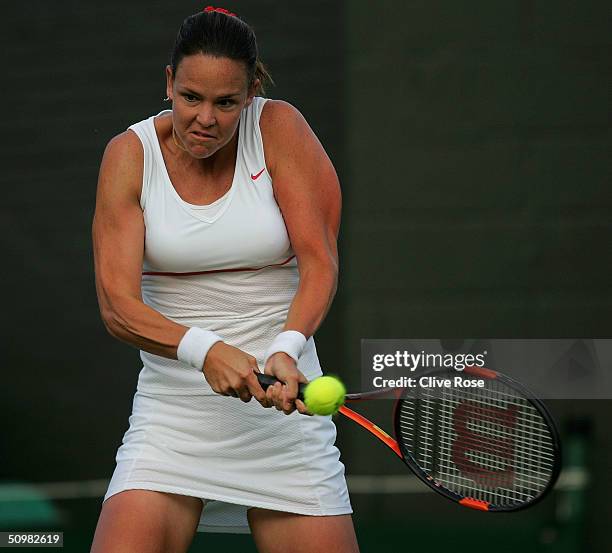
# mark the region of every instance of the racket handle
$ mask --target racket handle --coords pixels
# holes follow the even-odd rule
[[[261,373],[257,373],[257,377],[260,384],[264,391],[270,386],[274,385],[275,383],[280,381],[273,376]],[[304,399],[304,391],[307,385],[308,384],[299,383],[299,390],[297,398],[303,401]]]

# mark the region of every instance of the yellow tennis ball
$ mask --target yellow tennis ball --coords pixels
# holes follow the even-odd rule
[[[340,407],[344,402],[346,390],[343,384],[338,378],[330,376],[322,376],[315,379],[309,383],[304,391],[304,402],[311,413],[319,415],[328,415],[336,413]]]

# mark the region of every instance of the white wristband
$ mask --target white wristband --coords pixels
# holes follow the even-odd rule
[[[275,353],[283,352],[290,356],[297,362],[305,347],[307,340],[303,334],[297,331],[291,330],[290,330],[279,333],[267,349],[264,362],[267,362],[268,358]]]
[[[182,338],[177,349],[177,359],[199,370],[203,369],[204,362],[208,352],[213,345],[223,339],[211,331],[202,329],[197,327],[191,327]]]

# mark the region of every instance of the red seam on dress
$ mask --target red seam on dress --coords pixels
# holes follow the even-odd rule
[[[290,257],[286,260],[281,263],[269,265],[257,268],[243,268],[223,269],[211,270],[207,271],[189,272],[182,273],[172,272],[158,272],[150,271],[142,272],[142,275],[169,276],[191,276],[224,272],[233,272],[256,271],[266,268],[285,265],[293,259],[295,258],[295,255]]]

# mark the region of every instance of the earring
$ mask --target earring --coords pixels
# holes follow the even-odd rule
[[[169,97],[167,97],[163,99],[164,102],[171,101]]]

